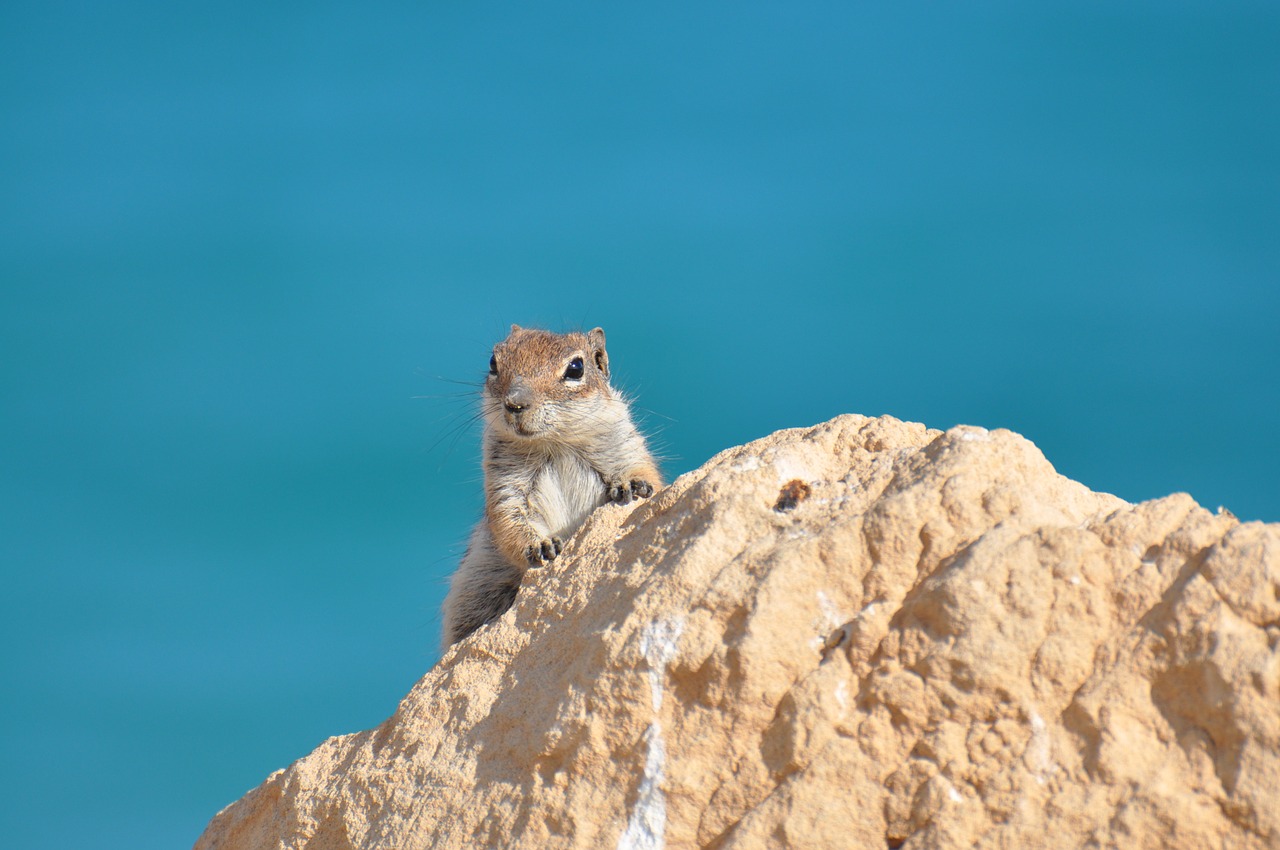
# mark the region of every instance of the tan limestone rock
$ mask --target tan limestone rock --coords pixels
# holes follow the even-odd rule
[[[1062,478],[1028,440],[1010,432],[961,427],[942,433],[917,424],[848,415],[812,428],[785,431],[722,453],[641,505],[600,508],[552,566],[530,572],[513,610],[449,651],[378,729],[329,740],[216,816],[196,847],[213,848],[765,848],[1278,848],[1280,838],[1280,527],[1211,514],[1182,494],[1134,506]]]

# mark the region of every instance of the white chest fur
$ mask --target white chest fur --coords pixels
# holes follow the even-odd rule
[[[556,450],[538,472],[532,484],[529,501],[531,514],[543,523],[548,536],[567,538],[576,530],[591,512],[605,501],[605,488],[599,474],[579,455],[571,450],[562,448]]]

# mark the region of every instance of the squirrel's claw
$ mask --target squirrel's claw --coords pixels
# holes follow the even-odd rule
[[[621,504],[628,504],[633,498],[640,499],[650,497],[654,491],[653,485],[648,481],[641,479],[633,479],[629,482],[615,482],[607,484],[606,489],[607,500]]]
[[[563,541],[557,537],[545,538],[538,543],[527,547],[525,553],[529,565],[535,567],[544,565],[555,559],[563,549]]]

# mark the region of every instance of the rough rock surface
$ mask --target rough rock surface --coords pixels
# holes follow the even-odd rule
[[[643,504],[600,508],[552,566],[531,572],[512,611],[446,653],[381,727],[329,741],[215,816],[196,848],[757,848],[1280,847],[1280,528],[1208,512],[1181,494],[1134,506],[1059,476],[1031,443],[1014,433],[962,427],[943,433],[910,423],[849,415],[726,451]]]

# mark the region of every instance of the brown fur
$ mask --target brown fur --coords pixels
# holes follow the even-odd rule
[[[487,377],[483,397],[484,433],[485,517],[474,529],[470,546],[454,577],[444,607],[444,641],[450,645],[501,614],[511,604],[525,569],[554,561],[566,541],[592,510],[606,502],[645,498],[663,484],[656,465],[631,418],[628,403],[609,383],[609,364],[603,329],[596,328],[588,333],[557,334],[512,326],[511,334],[494,348],[492,364],[497,369]]]

